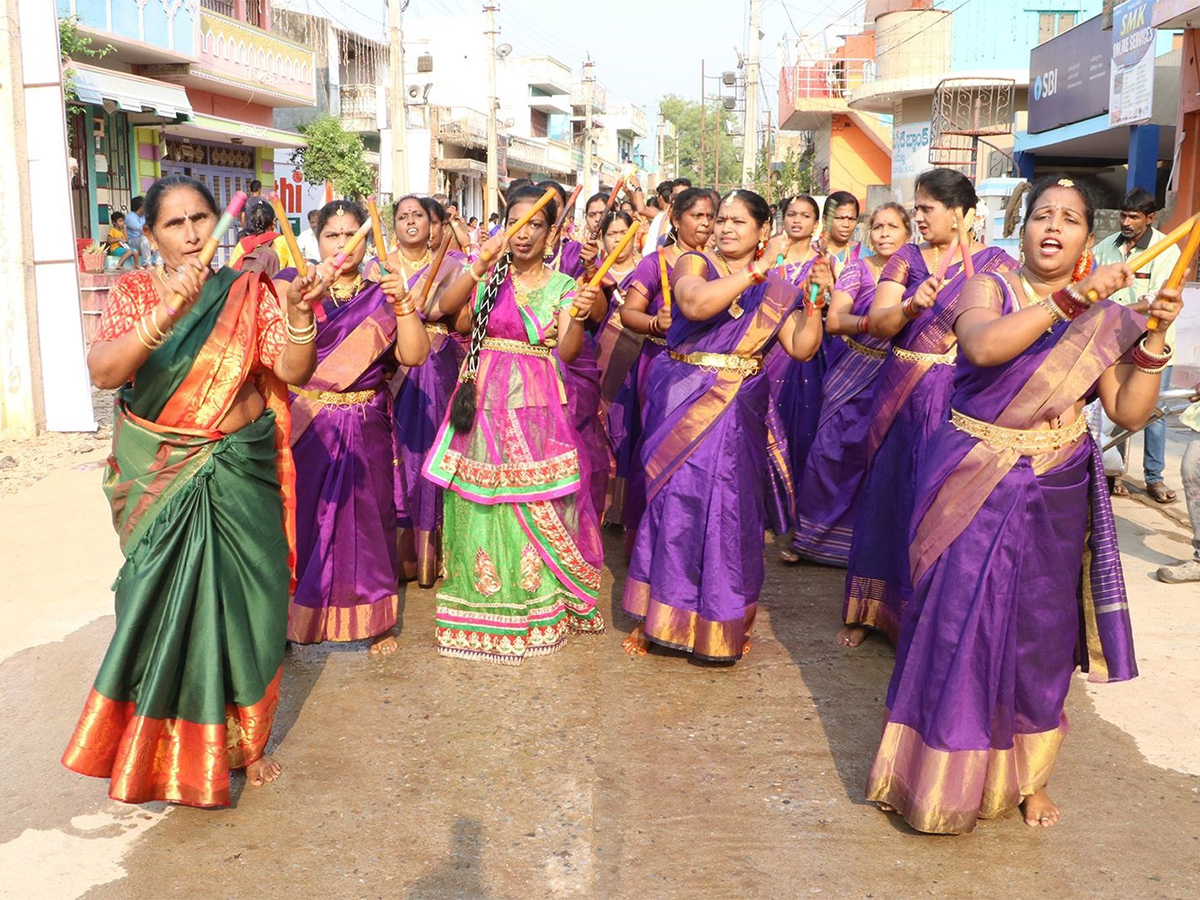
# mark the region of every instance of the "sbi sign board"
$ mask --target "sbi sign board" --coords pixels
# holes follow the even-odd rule
[[[1112,43],[1111,32],[1103,30],[1101,17],[1097,16],[1037,47],[1031,51],[1030,90],[1028,133],[1038,133],[1108,113]]]

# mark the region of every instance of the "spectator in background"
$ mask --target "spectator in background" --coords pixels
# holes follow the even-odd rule
[[[319,210],[312,210],[307,214],[308,227],[298,235],[297,241],[300,252],[306,260],[319,261],[320,257],[319,244],[317,234],[317,223],[319,215]]]
[[[1196,434],[1184,450],[1181,466],[1181,478],[1193,534],[1192,539],[1193,554],[1191,559],[1173,565],[1160,567],[1156,573],[1159,580],[1168,583],[1179,583],[1200,582],[1200,434]],[[1200,401],[1193,404],[1180,415],[1180,421],[1197,432],[1200,432]],[[1200,395],[1200,383],[1195,390]]]
[[[499,229],[499,215],[496,213],[492,213],[489,217],[489,226],[488,233],[489,237],[495,236]]]
[[[272,277],[283,269],[290,268],[294,265],[285,239],[276,230],[276,215],[270,204],[265,202],[255,206],[246,216],[246,233],[237,243],[230,258],[229,266],[236,271],[257,271]]]
[[[1153,226],[1158,206],[1154,197],[1143,189],[1134,189],[1123,198],[1120,208],[1120,231],[1099,242],[1094,248],[1095,266],[1127,262],[1129,258],[1166,237]],[[1135,272],[1133,285],[1114,293],[1109,299],[1145,313],[1151,300],[1166,281],[1180,254],[1178,247],[1171,247],[1146,266]],[[1144,479],[1149,497],[1160,503],[1170,503],[1178,497],[1164,482],[1166,446],[1166,418],[1147,425],[1144,430]],[[1113,480],[1112,492],[1115,496],[1129,493],[1117,475]],[[1167,344],[1174,347],[1176,327],[1173,323],[1167,330]],[[1168,365],[1162,375],[1162,388],[1170,384],[1171,369]],[[1127,459],[1129,441],[1120,444],[1121,455]]]
[[[150,268],[153,264],[153,252],[150,247],[148,239],[143,236],[144,219],[141,215],[141,211],[144,201],[143,197],[139,196],[132,199],[129,212],[125,218],[125,231],[129,246],[138,254],[143,267]]]
[[[471,245],[478,244],[480,231],[478,217],[474,216],[470,216],[468,223],[468,227],[470,238]]]
[[[239,238],[244,237],[248,231],[251,211],[259,205],[270,207],[269,201],[262,196],[262,182],[256,178],[249,183],[249,194],[240,217],[240,229]]]
[[[130,246],[124,226],[125,214],[114,211],[110,218],[110,225],[106,240],[108,256],[118,257],[117,268],[121,268],[127,260],[132,259],[134,268],[139,267],[139,253]]]

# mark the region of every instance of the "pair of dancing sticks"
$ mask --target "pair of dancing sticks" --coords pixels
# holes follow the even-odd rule
[[[967,279],[974,276],[973,257],[970,251],[971,241],[971,230],[973,226],[976,211],[972,209],[967,211],[958,221],[957,228],[957,241],[941,261],[934,276],[940,288],[944,281],[949,268],[953,261],[956,252],[960,255],[964,274]]]
[[[297,274],[303,278],[307,273],[307,262],[300,251],[288,218],[277,193],[271,192],[269,199],[276,214],[280,230],[296,264]],[[372,218],[368,217],[343,248],[323,261],[321,265],[329,264],[336,271],[365,239],[372,228]],[[375,211],[375,219],[379,216]]]
[[[454,236],[453,225],[449,223],[434,257],[426,273],[421,290],[416,299],[416,306],[424,316],[426,303],[434,281],[441,267],[450,244]],[[383,232],[382,221],[375,202],[372,197],[368,202],[368,212],[374,236],[375,249],[381,272],[386,275],[388,271],[385,266],[387,258],[386,244]],[[407,294],[407,284],[404,290]]]
[[[1200,212],[1191,217],[1167,235],[1158,243],[1144,250],[1128,262],[1129,268],[1135,271],[1147,265],[1172,246],[1176,244],[1186,236],[1187,241],[1181,254],[1163,287],[1171,289],[1178,288],[1181,283],[1192,260],[1200,248]],[[1156,331],[1161,323],[1156,317],[1150,316],[1147,321],[1147,329]],[[1087,299],[1094,303],[1100,299],[1098,292],[1091,288],[1087,293]]]
[[[242,210],[247,200],[247,195],[241,191],[236,191],[220,218],[214,230],[199,253],[198,258],[202,267],[208,268],[211,264],[219,247],[221,236],[227,233]],[[185,299],[179,292],[174,292],[169,303],[170,309],[178,309]]]

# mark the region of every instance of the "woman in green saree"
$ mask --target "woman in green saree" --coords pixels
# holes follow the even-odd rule
[[[62,762],[78,773],[111,779],[110,797],[132,803],[162,800],[205,808],[229,803],[229,770],[244,767],[251,785],[274,781],[281,768],[264,753],[277,702],[294,553],[294,479],[288,442],[287,383],[305,384],[315,367],[313,301],[325,290],[317,274],[293,282],[283,311],[268,278],[224,268],[213,274],[199,256],[219,220],[216,203],[205,186],[180,175],[158,181],[146,194],[145,234],[158,246],[166,269],[128,274],[112,290],[87,361],[96,387],[117,389],[113,444],[104,484],[126,561],[116,581],[116,631]]]

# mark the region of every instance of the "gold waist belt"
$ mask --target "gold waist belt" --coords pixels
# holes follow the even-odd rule
[[[439,321],[434,321],[432,322],[426,322],[424,326],[426,330],[429,334],[434,334],[449,335],[449,328],[443,323]]]
[[[553,348],[541,345],[532,345],[523,341],[501,338],[488,337],[483,339],[481,346],[485,349],[507,353],[545,358],[550,358]]]
[[[301,397],[326,405],[348,408],[364,404],[376,397],[377,391],[372,389],[350,392],[316,391],[292,386],[288,386],[291,391]]]
[[[846,335],[842,335],[842,339],[851,350],[864,356],[875,359],[885,359],[887,355],[886,351],[864,345]]]
[[[926,363],[933,365],[954,365],[957,354],[956,350],[941,354],[918,352],[892,346],[891,353],[898,359],[909,362]]]
[[[1054,429],[1013,429],[978,420],[952,409],[950,422],[955,428],[994,446],[1014,449],[1022,455],[1032,456],[1061,449],[1075,443],[1087,430],[1086,418],[1081,416],[1069,425]]]
[[[657,345],[665,347],[667,342],[664,338],[652,335],[647,335],[645,339]]]
[[[679,353],[675,351],[668,351],[670,358],[695,366],[702,369],[715,372],[721,370],[737,371],[747,377],[758,374],[761,368],[761,359],[742,357],[725,354],[706,352]]]

